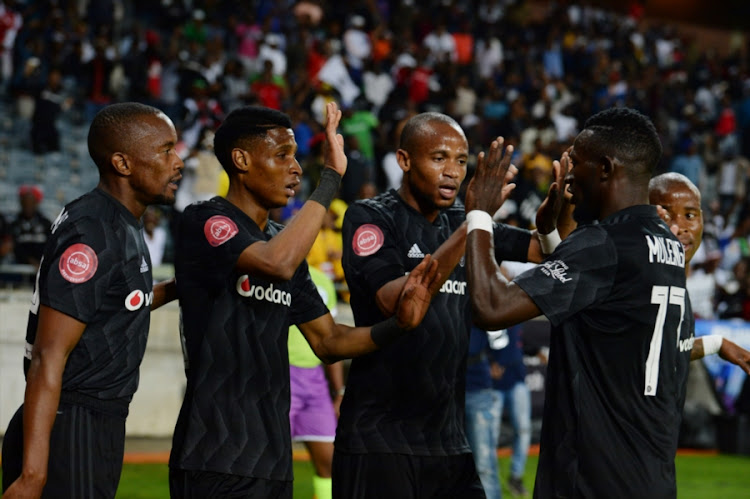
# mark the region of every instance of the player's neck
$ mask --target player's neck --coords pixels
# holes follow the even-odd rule
[[[409,187],[407,183],[403,183],[399,189],[398,193],[405,203],[410,206],[425,217],[430,223],[434,222],[438,215],[440,210],[426,202],[421,201],[419,197],[414,195]]]
[[[247,191],[241,192],[231,189],[231,185],[228,193],[225,199],[238,208],[254,221],[261,230],[264,230],[268,222],[269,210],[256,201],[253,197],[248,195]]]
[[[649,204],[648,189],[636,189],[631,186],[619,185],[613,184],[614,189],[604,193],[603,197],[604,201],[598,219],[602,220],[613,214],[630,207]]]
[[[137,200],[133,192],[128,188],[116,182],[109,182],[102,178],[96,187],[116,200],[121,204],[138,220],[140,220],[147,206]]]

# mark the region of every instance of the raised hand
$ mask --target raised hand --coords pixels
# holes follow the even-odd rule
[[[672,223],[671,217],[668,211],[660,205],[656,205],[657,212],[659,217],[670,227],[670,231],[676,236],[678,235],[679,231],[679,227],[676,223]]]
[[[335,102],[330,102],[326,105],[327,119],[325,130],[326,138],[325,158],[324,163],[327,168],[331,168],[342,176],[345,174],[347,167],[347,158],[344,151],[344,140],[342,135],[336,133],[337,128],[342,117],[342,113]]]
[[[718,354],[722,359],[738,366],[746,373],[750,376],[750,352],[736,344],[724,338],[723,340]]]
[[[560,216],[569,204],[569,196],[566,196],[566,177],[569,171],[570,163],[568,153],[566,150],[559,161],[555,160],[553,163],[553,172],[554,178],[549,187],[547,195],[541,204],[536,215],[536,226],[540,234],[548,234],[557,228],[557,223]]]
[[[395,316],[399,327],[403,329],[412,329],[420,324],[426,313],[431,301],[432,295],[430,288],[440,277],[438,270],[438,261],[432,258],[428,253],[421,262],[410,273],[402,290]]]
[[[494,215],[516,186],[509,183],[518,171],[516,167],[510,163],[513,150],[513,145],[506,146],[504,155],[502,149],[504,141],[503,137],[498,137],[491,145],[488,153],[481,152],[478,157],[477,169],[467,189],[466,198],[466,211],[482,210]]]

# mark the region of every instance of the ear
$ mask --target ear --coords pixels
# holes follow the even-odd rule
[[[130,161],[127,155],[123,153],[117,152],[112,154],[110,158],[110,162],[117,174],[124,176],[129,176],[132,174],[132,170]]]
[[[410,160],[408,152],[402,149],[398,149],[396,153],[397,157],[397,161],[399,165],[403,172],[408,172],[410,169]]]
[[[608,156],[604,156],[601,161],[601,167],[600,180],[605,181],[610,180],[614,174],[616,166],[614,158]]]
[[[249,153],[242,149],[238,148],[234,148],[231,153],[232,160],[236,168],[243,172],[247,172],[252,163],[252,160]]]

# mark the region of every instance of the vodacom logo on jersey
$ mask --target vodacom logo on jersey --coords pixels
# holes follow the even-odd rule
[[[144,306],[149,307],[153,301],[153,293],[152,291],[145,293],[141,290],[135,290],[128,294],[125,300],[125,307],[130,311],[134,311],[138,310]]]
[[[239,294],[244,297],[254,298],[259,301],[263,300],[271,303],[280,304],[287,306],[291,306],[291,295],[289,292],[274,288],[273,283],[266,287],[259,285],[255,285],[250,283],[248,275],[243,275],[238,278],[236,285],[236,289]]]

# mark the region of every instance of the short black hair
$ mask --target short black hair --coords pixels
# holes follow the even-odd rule
[[[87,140],[89,153],[100,172],[104,171],[112,153],[120,149],[126,148],[130,137],[132,127],[139,125],[133,120],[141,116],[163,114],[160,110],[154,107],[135,102],[123,102],[107,106],[97,113],[90,126]],[[133,147],[138,147],[132,144]]]
[[[228,115],[216,131],[214,138],[214,152],[220,163],[227,173],[231,173],[234,169],[233,161],[231,155],[232,150],[240,145],[245,140],[266,135],[268,130],[275,128],[292,128],[292,123],[289,115],[277,110],[260,106],[245,106],[234,110]]]
[[[598,153],[604,156],[613,156],[625,164],[631,177],[641,177],[650,178],[657,166],[662,154],[662,146],[657,132],[651,120],[646,116],[634,109],[621,107],[614,107],[595,114],[585,122],[584,129],[594,132],[589,141],[590,146]]]
[[[414,146],[414,141],[419,139],[421,134],[426,131],[430,124],[436,122],[441,122],[453,126],[463,133],[463,129],[459,125],[456,120],[445,114],[434,112],[425,112],[410,118],[404,126],[400,137],[399,148],[411,153]]]

